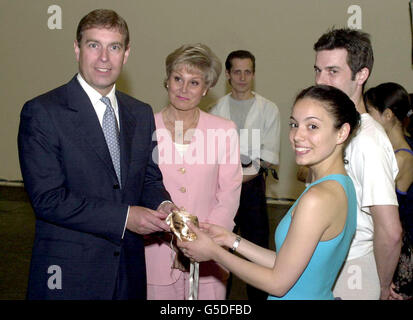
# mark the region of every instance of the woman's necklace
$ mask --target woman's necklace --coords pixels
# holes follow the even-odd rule
[[[171,115],[168,108],[165,113],[167,122],[165,124],[167,128],[171,133],[172,138],[174,142],[184,144],[189,144],[192,138],[193,132],[187,135],[187,131],[191,129],[195,129],[197,125],[199,118],[200,113],[198,108],[195,112],[192,120],[188,123],[182,120],[176,120],[174,116]]]

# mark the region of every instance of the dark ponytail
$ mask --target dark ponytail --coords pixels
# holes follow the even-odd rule
[[[381,114],[387,109],[391,110],[395,116],[400,122],[406,134],[413,138],[413,113],[411,105],[411,97],[401,85],[391,82],[387,82],[370,89],[364,94],[364,98],[365,104],[377,110]]]

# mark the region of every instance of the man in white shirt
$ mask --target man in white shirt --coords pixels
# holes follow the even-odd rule
[[[334,29],[322,35],[314,45],[316,55],[314,68],[315,72],[315,80],[317,84],[331,85],[342,90],[352,99],[361,115],[361,126],[357,134],[350,142],[345,151],[346,169],[348,174],[352,179],[356,189],[358,206],[357,229],[346,262],[334,288],[334,295],[343,299],[390,299],[392,292],[391,287],[393,274],[396,267],[400,252],[401,240],[401,228],[398,212],[398,206],[395,191],[395,178],[398,172],[397,164],[392,147],[383,128],[367,113],[363,98],[363,89],[373,67],[373,53],[369,35],[360,31],[347,29]]]
[[[239,209],[235,218],[236,228],[240,230],[241,235],[248,240],[263,247],[268,248],[269,238],[269,229],[266,198],[265,176],[269,170],[276,174],[275,166],[279,164],[280,132],[280,117],[278,107],[272,102],[252,91],[255,74],[255,58],[249,51],[239,50],[230,53],[225,61],[227,79],[232,88],[231,92],[220,99],[216,105],[212,108],[211,113],[231,120],[235,122],[240,132],[240,150],[243,169],[243,182]],[[248,299],[253,300],[267,299],[268,294],[248,285],[247,286]]]

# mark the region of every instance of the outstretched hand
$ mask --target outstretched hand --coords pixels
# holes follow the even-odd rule
[[[213,260],[216,252],[219,248],[219,247],[209,235],[189,222],[187,224],[189,229],[197,235],[197,239],[193,241],[183,241],[177,240],[177,245],[187,257],[198,262]]]
[[[205,232],[208,236],[214,240],[214,242],[220,246],[225,246],[229,248],[231,247],[235,239],[236,235],[230,231],[221,226],[213,224],[205,223],[200,223],[200,227],[201,231]]]

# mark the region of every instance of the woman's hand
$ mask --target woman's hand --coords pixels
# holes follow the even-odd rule
[[[219,250],[220,248],[208,234],[202,231],[192,224],[193,223],[188,222],[187,224],[190,230],[196,234],[197,239],[193,241],[182,241],[178,240],[177,243],[178,246],[185,255],[189,258],[198,262],[213,260],[215,255],[216,250]]]
[[[208,236],[214,240],[214,242],[220,246],[224,246],[228,248],[231,248],[235,240],[236,236],[235,234],[221,226],[213,224],[205,223],[200,223],[200,227],[201,231],[205,232]]]

